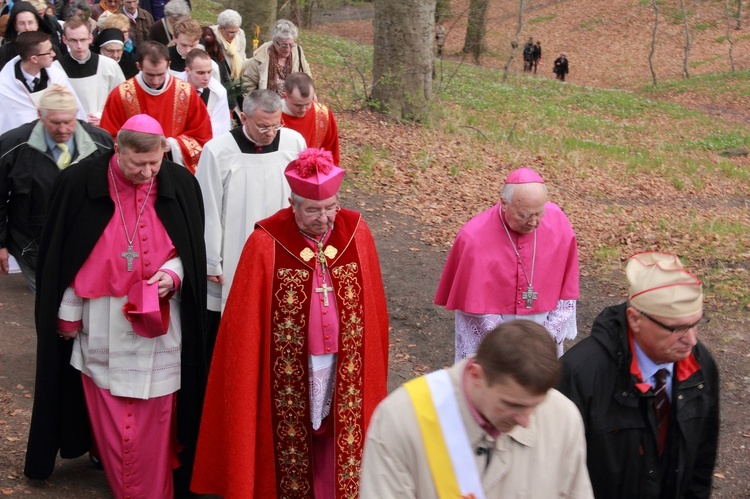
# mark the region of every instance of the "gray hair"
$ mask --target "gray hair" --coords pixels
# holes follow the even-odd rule
[[[298,36],[298,30],[296,26],[291,21],[284,19],[279,19],[276,23],[272,29],[272,39],[276,41],[282,41],[290,39],[290,38],[296,40]]]
[[[274,113],[281,109],[282,101],[281,97],[274,91],[266,89],[256,89],[248,94],[244,99],[243,106],[243,113],[248,116],[253,116],[258,108],[259,109],[267,113]]]
[[[217,24],[225,29],[229,27],[241,27],[242,19],[241,15],[235,10],[228,9],[223,11],[218,15],[217,20]]]
[[[501,194],[501,198],[505,200],[506,202],[511,203],[516,186],[523,184],[505,184],[502,189]],[[549,195],[548,194],[548,189],[546,184],[540,184],[544,186],[545,196]]]
[[[181,18],[190,17],[191,12],[189,7],[187,3],[183,0],[170,0],[164,7],[164,16],[171,18]]]
[[[67,11],[66,19],[70,18],[76,14],[77,10],[80,10],[87,14],[86,21],[90,17],[91,11],[89,4],[86,0],[77,0],[68,6]]]

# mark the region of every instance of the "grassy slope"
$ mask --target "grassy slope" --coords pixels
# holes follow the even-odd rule
[[[744,100],[750,93],[749,73],[707,75],[633,91],[597,89],[514,74],[503,84],[498,70],[445,61],[437,75],[433,124],[422,126],[398,124],[369,113],[343,112],[363,107],[370,74],[372,47],[310,30],[300,36],[316,77],[319,98],[336,110],[342,138],[343,166],[350,172],[349,179],[393,195],[393,208],[421,219],[428,227],[422,239],[437,245],[448,246],[458,228],[473,214],[496,202],[502,179],[513,167],[532,165],[548,179],[552,199],[567,211],[579,237],[583,273],[606,275],[633,252],[648,249],[675,251],[705,279],[713,306],[735,308],[750,307],[750,217],[747,203],[750,190],[750,160],[721,158],[716,152],[727,147],[750,146],[750,127],[731,123],[674,102],[677,95],[692,102],[711,103],[716,95]],[[218,4],[197,0],[198,18],[209,21],[218,10]]]

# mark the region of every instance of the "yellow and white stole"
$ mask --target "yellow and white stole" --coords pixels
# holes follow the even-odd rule
[[[404,386],[413,404],[424,446],[424,450],[432,475],[437,494],[440,499],[454,499],[470,497],[477,499],[484,499],[484,494],[472,447],[468,437],[449,375],[446,370],[440,370],[407,382]]]

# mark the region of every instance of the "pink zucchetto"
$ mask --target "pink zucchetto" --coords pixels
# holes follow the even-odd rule
[[[309,148],[300,153],[297,159],[290,162],[285,170],[285,175],[293,193],[303,198],[318,201],[330,198],[337,194],[342,183],[345,171],[334,164],[331,152],[323,149]]]
[[[508,176],[505,181],[505,184],[515,184],[538,183],[545,183],[542,177],[532,169],[524,167],[515,170],[510,174]]]
[[[121,130],[125,130],[149,134],[164,136],[163,128],[158,121],[146,114],[139,114],[133,116],[126,121],[121,128]]]
[[[698,277],[685,269],[677,256],[669,253],[651,252],[643,252],[631,256],[626,267],[626,275],[630,286],[629,293],[629,301],[632,306],[649,314],[656,316],[668,318],[685,318],[695,315],[701,311],[703,307],[702,283]]]

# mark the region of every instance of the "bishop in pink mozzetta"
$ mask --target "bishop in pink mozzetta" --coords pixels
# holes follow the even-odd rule
[[[438,287],[434,302],[455,312],[455,355],[457,361],[474,353],[481,339],[499,324],[518,318],[530,319],[545,326],[558,344],[558,355],[562,355],[564,339],[573,339],[577,335],[576,302],[579,296],[579,273],[576,238],[568,218],[556,204],[547,202],[547,187],[542,177],[530,168],[518,168],[506,178],[499,203],[471,219],[459,232],[446,262]]]

